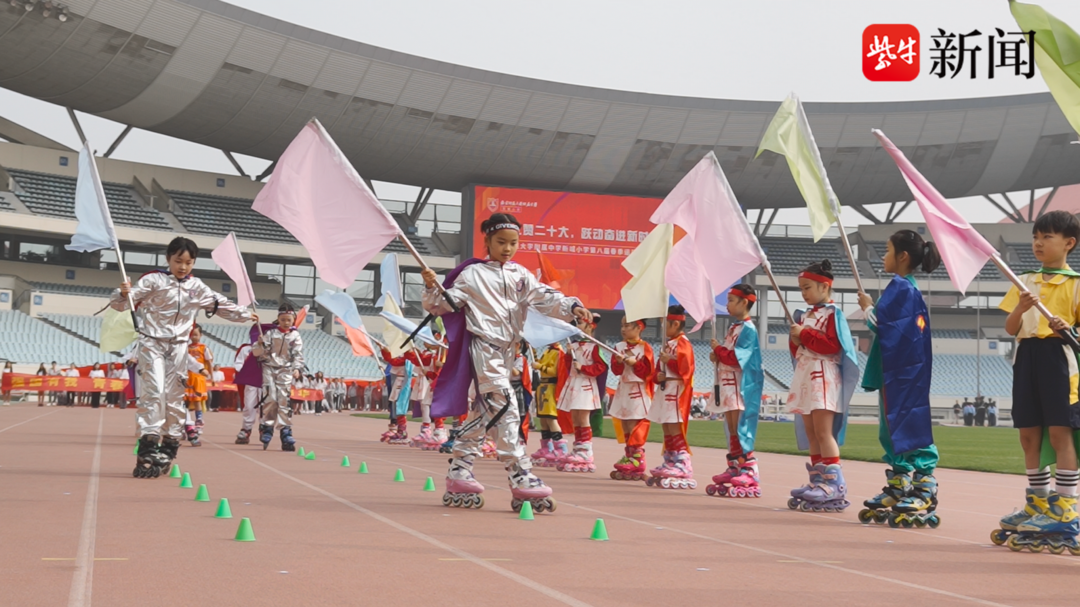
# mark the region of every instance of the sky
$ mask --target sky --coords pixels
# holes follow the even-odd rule
[[[325,32],[398,51],[472,67],[560,82],[651,93],[731,99],[780,100],[794,90],[805,101],[891,101],[996,96],[1047,91],[1039,74],[1030,80],[1010,75],[988,79],[981,64],[978,79],[933,77],[925,67],[913,82],[869,82],[861,72],[862,31],[874,23],[908,23],[920,29],[925,50],[938,27],[948,32],[1017,30],[1006,0],[911,0],[883,2],[860,0],[669,0],[663,3],[641,0],[552,0],[521,2],[498,0],[394,0],[232,0],[233,4]],[[114,154],[114,158],[232,174],[234,170],[221,151],[135,129]],[[63,108],[0,88],[0,114],[74,148],[79,141]],[[106,149],[124,125],[80,113],[81,123],[97,149]],[[975,221],[996,223],[1002,216],[981,198],[955,200],[956,208]],[[1075,0],[1043,0],[1040,6],[1080,30],[1080,3]],[[414,199],[417,188],[376,182],[377,194],[388,199]],[[776,223],[806,224],[805,210],[783,210]],[[248,174],[260,173],[269,163],[258,158],[239,157]],[[842,218],[850,226],[868,221],[847,208]],[[433,201],[457,201],[458,192],[436,192]],[[919,214],[913,204],[899,220],[919,221]]]

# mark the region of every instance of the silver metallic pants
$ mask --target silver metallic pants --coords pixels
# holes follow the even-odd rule
[[[290,400],[293,377],[293,370],[289,368],[272,368],[263,364],[263,390],[265,394],[263,400],[263,405],[262,423],[283,427],[288,427],[292,426]]]
[[[137,395],[138,409],[137,420],[139,436],[152,435],[167,436],[180,440],[184,437],[183,424],[187,413],[183,401],[188,376],[187,371],[188,348],[186,343],[172,343],[142,336],[139,341]]]

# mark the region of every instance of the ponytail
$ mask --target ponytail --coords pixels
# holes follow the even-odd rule
[[[894,254],[906,253],[909,258],[910,270],[920,269],[925,273],[929,274],[939,267],[942,260],[937,247],[933,242],[924,240],[917,232],[910,230],[900,230],[892,235],[889,240],[893,246]]]

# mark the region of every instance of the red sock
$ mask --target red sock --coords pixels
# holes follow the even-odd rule
[[[812,465],[816,465],[820,463],[822,463],[822,456],[819,454],[811,454],[810,457],[811,463]]]
[[[434,420],[434,422],[435,428],[440,429],[444,428],[444,418],[438,418]]]
[[[592,430],[590,426],[583,427],[575,427],[575,438],[577,442],[582,443],[587,442],[591,442],[592,438]]]
[[[839,464],[841,458],[837,457],[830,457],[826,458],[822,458],[821,463],[827,466],[830,465]]]
[[[741,456],[743,452],[739,438],[737,434],[733,434],[729,439],[729,456],[734,457]]]
[[[684,436],[680,434],[681,435],[672,435],[670,438],[671,447],[671,451],[687,451],[687,443]]]
[[[671,445],[671,438],[673,438],[669,435],[664,435],[664,450],[665,452],[670,451],[672,450]]]

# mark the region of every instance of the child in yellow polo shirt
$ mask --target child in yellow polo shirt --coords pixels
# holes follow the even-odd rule
[[[1005,326],[1007,332],[1018,339],[1014,355],[1013,422],[1019,430],[1029,482],[1024,509],[1004,517],[1000,523],[1003,532],[994,532],[995,543],[1007,542],[1012,546],[1039,548],[1046,545],[1056,552],[1066,548],[1080,555],[1076,536],[1080,531],[1077,509],[1077,485],[1080,478],[1073,438],[1074,429],[1080,427],[1080,407],[1078,395],[1078,369],[1076,356],[1059,334],[1080,324],[1080,275],[1067,266],[1067,257],[1080,240],[1080,222],[1069,212],[1055,211],[1039,217],[1033,228],[1033,252],[1042,265],[1039,271],[1025,274],[1022,278],[1029,292],[1022,293],[1014,286],[1000,303],[1000,308],[1009,313]],[[1049,441],[1056,454],[1057,472],[1054,492],[1050,490],[1050,468],[1039,466],[1044,429],[1048,430]],[[1055,318],[1048,321],[1035,307],[1041,301]]]

